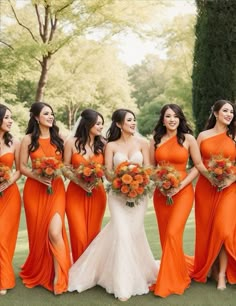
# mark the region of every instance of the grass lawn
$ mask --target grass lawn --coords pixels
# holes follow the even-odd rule
[[[15,288],[8,291],[7,295],[0,297],[0,306],[41,306],[45,305],[60,306],[88,306],[113,306],[123,304],[119,300],[115,299],[113,295],[107,294],[103,288],[97,286],[80,294],[76,293],[66,293],[56,297],[52,293],[41,287],[37,287],[32,289],[28,289],[24,287],[18,275],[20,266],[24,263],[28,250],[28,245],[24,214],[23,208],[16,250],[14,258],[14,265],[17,283]],[[236,305],[236,287],[228,285],[226,291],[220,291],[216,290],[216,282],[210,281],[206,284],[201,284],[194,282],[191,285],[182,296],[173,295],[163,299],[155,296],[151,293],[146,295],[133,297],[124,303],[127,306],[149,306],[153,305],[168,306],[172,305],[177,306],[225,306],[232,306]],[[149,242],[155,258],[160,258],[160,247],[155,216],[151,201],[145,219],[145,226]],[[188,220],[184,236],[184,249],[187,254],[192,255],[194,248],[194,213],[192,212]],[[104,219],[104,224],[109,220],[108,211]]]

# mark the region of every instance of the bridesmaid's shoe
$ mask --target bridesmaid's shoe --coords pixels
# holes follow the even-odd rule
[[[218,282],[217,289],[220,290],[225,290],[226,288],[226,283],[225,274],[223,273],[219,273]]]
[[[6,295],[7,294],[7,290],[6,289],[2,289],[1,291],[0,289],[0,295]]]

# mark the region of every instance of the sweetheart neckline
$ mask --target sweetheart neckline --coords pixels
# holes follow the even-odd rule
[[[126,157],[128,161],[132,160],[132,157],[136,155],[134,154],[140,153],[142,155],[141,151],[137,151],[135,152],[129,157],[124,153],[118,151],[118,152],[115,153],[113,157],[113,158],[117,155],[115,154],[120,154]]]
[[[0,158],[4,156],[4,155],[11,154],[15,154],[12,152],[7,152],[3,153],[0,157]]]

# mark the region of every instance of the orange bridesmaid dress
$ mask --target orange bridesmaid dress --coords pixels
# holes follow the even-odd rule
[[[68,220],[73,261],[74,262],[79,258],[91,242],[97,235],[101,229],[103,217],[105,212],[106,204],[106,193],[104,187],[102,183],[96,187],[92,191],[92,195],[88,196],[86,191],[78,185],[71,181],[70,182],[67,189],[66,196],[66,213]],[[75,167],[82,163],[85,164],[89,162],[82,155],[78,153],[74,153],[72,156],[72,165]],[[90,160],[97,163],[102,164],[104,163],[104,158],[102,153],[91,156]]]
[[[58,294],[67,291],[68,281],[68,272],[70,265],[69,246],[64,223],[65,209],[65,188],[61,177],[53,179],[52,184],[53,194],[47,194],[47,186],[31,178],[27,178],[24,188],[23,197],[28,232],[29,246],[29,254],[27,259],[21,270],[20,275],[26,287],[31,288],[40,285],[51,291],[56,291]],[[30,155],[31,160],[47,156],[48,157],[56,157],[58,160],[62,158],[60,154],[58,156],[55,152],[55,147],[50,143],[50,139],[44,139],[40,138],[39,141],[40,146],[35,152],[31,152]],[[54,242],[49,240],[49,230],[50,222],[56,213],[60,216],[62,224],[62,234],[64,242],[63,244],[57,244]],[[56,284],[53,284],[55,275],[54,266],[54,257],[58,264],[58,276]]]
[[[154,193],[154,204],[158,225],[162,251],[161,262],[156,283],[150,290],[154,290],[154,294],[163,297],[165,297],[171,294],[182,294],[185,289],[189,287],[191,281],[190,274],[192,271],[193,259],[183,254],[183,236],[185,225],[193,205],[194,193],[192,184],[189,184],[172,198],[174,202],[171,206],[166,204],[166,197],[157,188]],[[174,166],[179,172],[181,176],[181,180],[187,176],[186,167],[189,157],[188,150],[184,147],[178,144],[176,135],[158,147],[155,152],[155,157],[157,164],[164,161]]]
[[[19,190],[16,182],[4,190],[2,196],[0,196],[0,290],[5,289],[12,289],[15,285],[15,277],[12,262],[13,257],[15,249],[18,231],[20,218],[21,204],[21,200]],[[12,168],[14,160],[14,154],[10,152],[3,154],[0,158],[0,163]]]
[[[195,257],[193,279],[199,282],[206,282],[208,274],[223,245],[225,247],[228,259],[226,274],[228,282],[232,284],[236,284],[236,183],[233,184],[219,192],[218,192],[216,187],[212,186],[210,182],[204,177],[201,174],[196,185],[195,198],[196,239],[195,248]],[[203,161],[205,165],[212,155],[222,154],[223,156],[228,157],[233,161],[235,161],[236,155],[236,150],[234,141],[224,133],[222,133],[203,140],[200,145],[200,149]]]

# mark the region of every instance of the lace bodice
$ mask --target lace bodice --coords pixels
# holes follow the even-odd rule
[[[113,157],[114,168],[115,167],[116,167],[122,162],[126,161],[130,161],[135,163],[139,163],[141,166],[143,162],[143,156],[141,152],[142,151],[138,151],[134,153],[133,153],[131,157],[129,159],[124,153],[120,152],[116,152]]]

